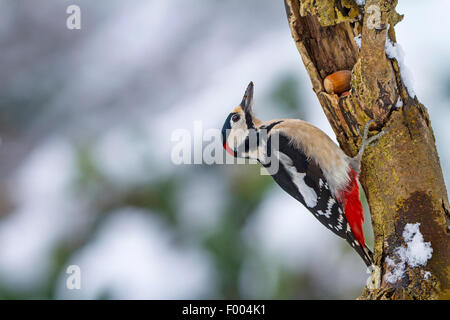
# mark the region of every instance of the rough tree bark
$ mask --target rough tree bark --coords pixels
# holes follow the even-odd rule
[[[403,81],[398,61],[387,57],[385,47],[387,36],[392,42],[396,42],[394,27],[403,17],[395,11],[397,0],[367,0],[364,6],[359,6],[352,0],[285,0],[287,15],[292,35],[312,82],[313,89],[336,135],[341,148],[350,156],[356,155],[361,140],[358,130],[362,131],[364,124],[371,119],[376,120],[370,130],[374,132],[389,128],[376,147],[368,148],[363,157],[360,181],[367,197],[370,209],[375,240],[374,249],[374,260],[381,270],[381,285],[379,289],[370,290],[365,288],[360,299],[450,299],[449,226],[449,204],[433,132],[427,110],[415,97],[411,97]],[[405,244],[402,235],[406,223],[420,223],[420,230],[426,242],[431,242],[433,253],[426,266],[413,268],[406,264],[405,276],[394,284],[386,281],[385,275],[393,268],[386,260],[386,256],[395,259],[396,253],[395,249]],[[341,96],[325,93],[323,81],[326,76],[340,70],[352,70],[350,95]],[[359,33],[363,36],[360,50],[354,39]],[[430,277],[424,277],[424,271],[432,272]],[[396,105],[400,97],[404,106]]]

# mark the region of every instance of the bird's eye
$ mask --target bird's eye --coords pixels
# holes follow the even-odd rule
[[[238,114],[236,114],[232,116],[232,121],[235,122],[239,121],[240,119],[240,115]]]

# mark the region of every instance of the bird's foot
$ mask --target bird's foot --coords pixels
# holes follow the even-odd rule
[[[362,156],[367,146],[374,146],[377,144],[377,140],[386,133],[389,129],[389,128],[385,129],[377,134],[371,137],[368,137],[369,130],[370,124],[375,120],[371,120],[366,123],[364,130],[364,134],[363,132],[362,136],[357,126],[357,128],[358,134],[363,137],[362,138],[362,144],[357,155],[355,157],[351,158],[350,163],[353,169],[359,174],[360,170]]]
[[[365,149],[368,146],[376,146],[378,142],[378,139],[384,135],[389,129],[382,130],[382,131],[375,135],[370,137],[368,137],[369,130],[370,124],[375,121],[373,120],[369,120],[366,124],[364,130],[364,132],[362,136],[362,144],[359,150],[357,157],[361,159]],[[360,135],[361,135],[358,128],[357,130]]]

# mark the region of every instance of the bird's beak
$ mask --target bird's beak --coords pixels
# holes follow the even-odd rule
[[[253,100],[254,85],[253,82],[250,82],[246,90],[243,98],[241,104],[244,110],[244,112],[248,112],[251,111]]]

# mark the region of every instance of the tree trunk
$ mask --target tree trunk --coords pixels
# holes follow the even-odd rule
[[[381,271],[381,286],[376,289],[365,288],[360,299],[450,299],[449,226],[449,204],[439,159],[435,145],[435,140],[427,111],[405,84],[406,79],[401,72],[401,61],[391,53],[387,56],[385,47],[387,37],[395,44],[394,26],[404,17],[395,12],[396,0],[367,0],[365,5],[360,7],[352,0],[284,0],[292,35],[312,82],[313,88],[343,150],[350,156],[355,156],[361,142],[359,133],[370,118],[374,120],[371,132],[389,129],[375,147],[366,149],[362,161],[360,181],[367,197],[371,213],[375,241],[374,246],[374,261]],[[407,248],[403,234],[406,225],[420,223],[419,229],[426,242],[431,242],[432,256],[425,265],[404,264],[404,273],[395,281],[385,276],[402,263],[398,248]],[[350,94],[341,96],[327,93],[322,82],[326,76],[340,70],[352,70]],[[360,50],[354,38],[360,33],[362,37]]]

